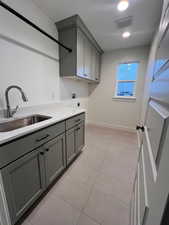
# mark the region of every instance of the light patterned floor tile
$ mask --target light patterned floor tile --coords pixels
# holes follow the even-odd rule
[[[128,225],[129,210],[128,206],[136,166],[137,154],[137,139],[134,133],[123,131],[104,128],[100,128],[93,126],[87,126],[86,133],[86,145],[83,152],[69,168],[68,170],[52,188],[22,225]]]

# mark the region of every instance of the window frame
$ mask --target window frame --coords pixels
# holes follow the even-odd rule
[[[118,63],[118,65],[116,67],[115,86],[114,97],[112,98],[119,99],[124,99],[135,100],[136,98],[136,91],[137,87],[138,77],[139,68],[138,68],[136,80],[118,80],[118,71],[119,65],[124,64],[129,64],[136,63],[140,64],[140,62],[138,61],[128,61],[126,62],[122,62]],[[120,83],[125,82],[131,82],[135,83],[135,84],[133,92],[133,96],[118,96],[117,93],[118,89],[118,85],[119,81]]]

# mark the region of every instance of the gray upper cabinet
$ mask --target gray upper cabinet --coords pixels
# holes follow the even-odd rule
[[[65,168],[66,167],[65,156],[65,134],[62,134],[49,142],[44,146],[45,150],[45,160],[46,178],[46,185],[49,186],[60,174]]]
[[[6,197],[8,205],[11,221],[13,225],[35,201],[42,193],[43,192],[45,187],[44,168],[43,163],[44,163],[43,159],[43,155],[41,155],[43,152],[42,148],[39,149],[34,151],[19,159],[6,167],[1,171],[3,179],[5,190]]]
[[[103,52],[102,50],[92,35],[79,16],[75,14],[75,16],[70,17],[56,23],[58,31],[59,37],[59,41],[63,43],[72,49],[71,54],[61,47],[59,47],[60,69],[60,76],[79,79],[83,79],[89,82],[99,82],[100,78],[100,70],[101,56]]]

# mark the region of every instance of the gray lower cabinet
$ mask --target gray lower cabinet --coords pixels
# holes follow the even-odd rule
[[[85,128],[84,123],[80,123],[76,129],[75,130],[75,139],[76,147],[75,145],[76,153],[77,153],[81,151],[84,146],[85,142]]]
[[[64,171],[66,167],[81,150],[84,145],[84,128],[85,114],[83,113],[78,115],[34,133],[4,145],[0,146],[1,157],[0,158],[0,164],[2,179],[11,221],[11,224],[14,225],[21,217],[32,205],[56,178]],[[46,141],[46,133],[50,134],[51,139]],[[42,145],[37,147],[37,141],[33,141],[38,139],[38,145],[40,144],[39,140],[45,141],[40,143]]]
[[[1,171],[3,179],[5,192],[8,205],[9,209],[10,216],[12,224],[16,224],[15,223],[24,213],[37,199],[42,193],[43,192],[45,188],[44,165],[43,155],[41,155],[44,149],[40,148],[39,149],[34,151],[19,159],[9,165],[3,169]]]
[[[65,133],[55,138],[50,141],[38,149],[31,152],[5,167],[5,168],[1,170],[5,192],[9,209],[10,217],[13,225],[25,212],[40,196],[43,192],[60,174],[64,170],[66,166],[65,149]]]
[[[72,160],[73,160],[76,155],[75,135],[75,128],[73,128],[69,130],[66,133],[66,164],[69,165]]]
[[[81,122],[80,124],[74,127],[66,132],[66,159],[67,165],[69,165],[75,157],[82,149],[84,147],[85,141],[85,129],[84,122]]]
[[[62,134],[46,144],[44,147],[45,151],[45,162],[46,180],[46,185],[49,186],[60,174],[65,168],[66,167],[65,152],[65,134]]]

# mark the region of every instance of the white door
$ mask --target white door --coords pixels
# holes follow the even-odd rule
[[[145,167],[146,188],[146,192],[148,204],[149,209],[145,219],[143,225],[160,225],[162,220],[166,204],[169,194],[169,28],[167,28],[163,34],[161,39],[159,40],[159,44],[156,55],[153,78],[151,85],[150,96],[148,103],[143,135],[141,151],[143,152],[144,156],[144,160],[143,164]],[[169,18],[169,13],[166,13],[167,21]]]

